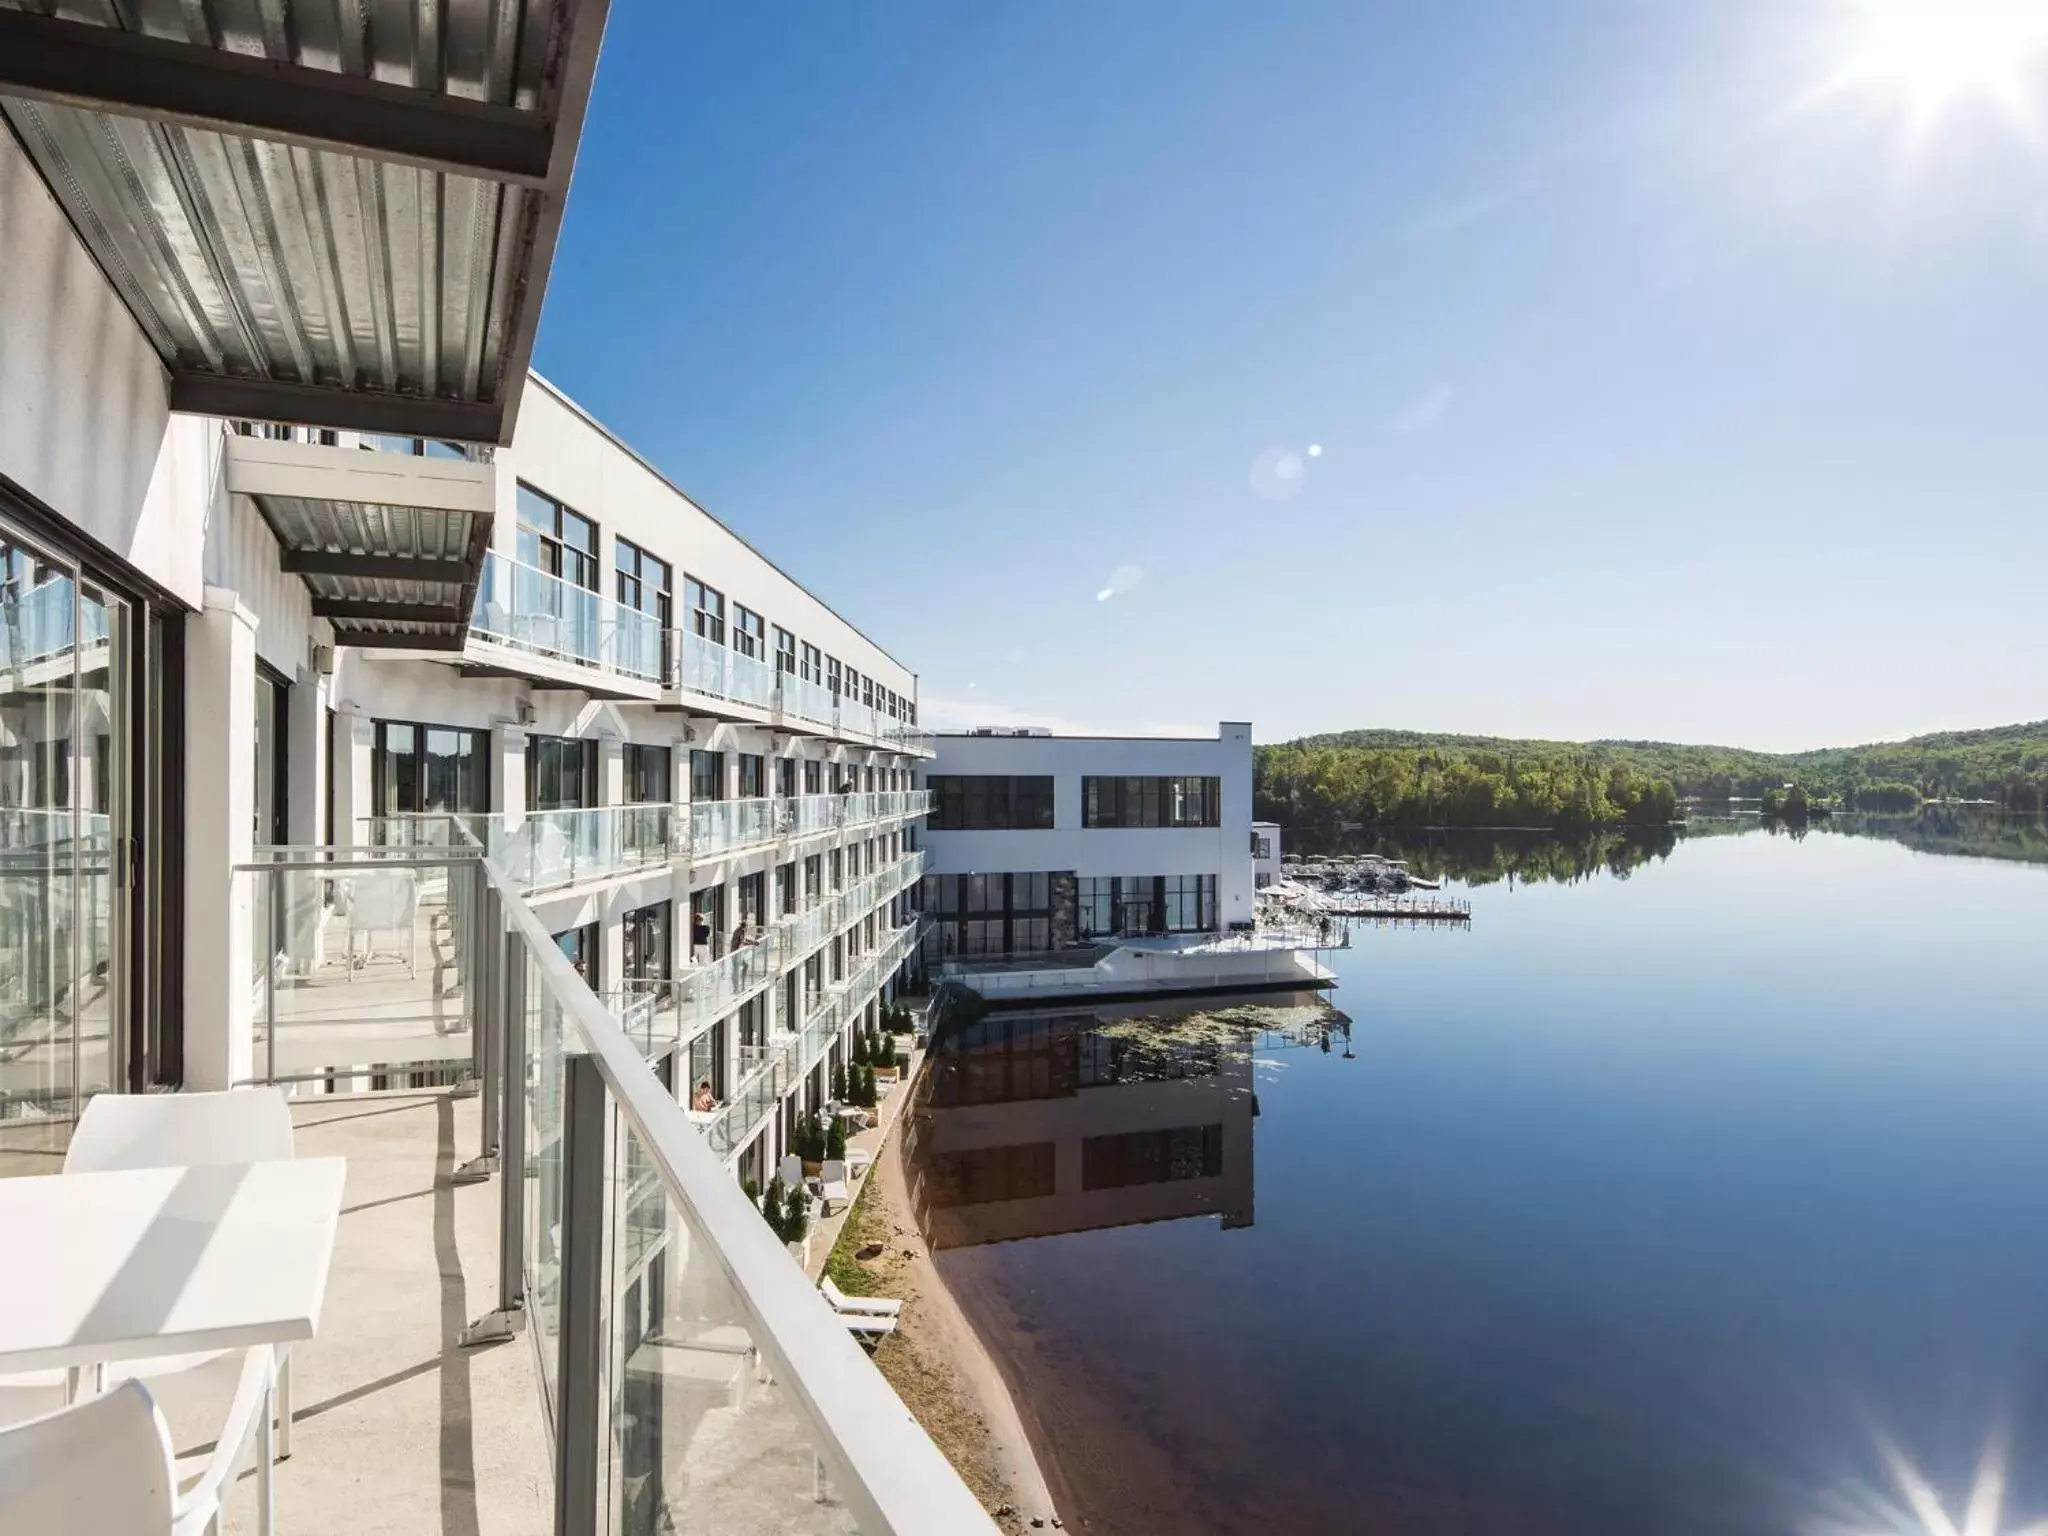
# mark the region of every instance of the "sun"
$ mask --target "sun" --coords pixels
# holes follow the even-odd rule
[[[1917,116],[1931,116],[1966,98],[1989,98],[2020,114],[2028,115],[2029,83],[2048,44],[2048,0],[1861,0],[1854,8],[1855,36],[1841,85],[1891,88],[1902,93]]]

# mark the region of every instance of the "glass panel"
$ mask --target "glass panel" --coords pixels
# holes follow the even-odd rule
[[[432,851],[401,846],[369,849],[331,861],[298,855],[237,873],[248,884],[254,978],[255,1073],[259,1080],[320,1081],[332,1092],[410,1086],[398,1076],[415,1072],[451,1074],[472,1061],[474,927],[470,916],[480,871],[473,862],[431,863]]]
[[[73,967],[79,1057],[77,1087],[81,1096],[113,1088],[120,1077],[120,1021],[126,1018],[125,899],[116,876],[116,852],[125,845],[131,802],[128,769],[131,757],[128,733],[133,716],[128,661],[129,605],[85,583],[79,593],[78,690],[72,716],[75,746],[83,758],[85,769],[72,777],[78,812],[76,854],[77,899]]]
[[[67,699],[74,682],[75,585],[69,577],[17,548],[0,546],[0,621],[6,666],[0,681],[0,890],[0,1116],[70,1115],[76,1035],[65,1002],[71,977],[74,920],[70,871],[74,833],[68,789],[70,754]]]

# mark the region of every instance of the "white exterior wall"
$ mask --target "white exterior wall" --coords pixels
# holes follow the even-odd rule
[[[1282,862],[1282,830],[1279,824],[1268,822],[1252,822],[1251,830],[1255,887],[1262,888],[1280,878]]]
[[[204,435],[169,432],[168,378],[154,349],[72,232],[70,225],[13,135],[0,131],[0,472],[63,519],[196,609],[204,599],[201,553],[207,492],[205,462],[189,457]]]
[[[1050,775],[1054,780],[1055,826],[1050,830],[925,831],[931,874],[1072,871],[1079,877],[1217,874],[1220,923],[1251,922],[1254,904],[1249,839],[1252,802],[1251,725],[1226,721],[1215,739],[941,734],[920,783],[934,775]],[[1082,826],[1082,779],[1087,776],[1212,775],[1221,779],[1220,825],[1215,828],[1088,829]]]
[[[598,523],[603,594],[614,596],[615,540],[622,536],[674,566],[676,625],[683,624],[683,578],[686,573],[726,595],[729,627],[732,603],[742,604],[765,618],[772,657],[773,627],[778,625],[910,700],[916,697],[917,677],[719,521],[704,511],[538,376],[530,379],[511,447],[499,456],[509,472],[500,477],[500,502],[493,532],[493,548],[510,559],[516,551],[517,482],[524,482]]]

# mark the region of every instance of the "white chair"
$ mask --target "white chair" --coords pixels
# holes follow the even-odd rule
[[[384,952],[404,955],[408,977],[416,975],[418,886],[414,871],[406,869],[357,876],[352,880],[347,913],[347,972],[352,980],[355,970],[367,965],[377,952],[376,939],[379,934],[401,936],[401,946]],[[358,934],[363,938],[363,948],[358,954]]]
[[[879,1337],[893,1333],[898,1328],[898,1320],[894,1318],[852,1313],[837,1313],[838,1319],[850,1332],[860,1336]]]
[[[793,1153],[784,1156],[779,1163],[777,1177],[787,1191],[795,1191],[804,1188],[804,1176],[801,1156]]]
[[[218,1530],[222,1499],[255,1434],[263,1441],[258,1463],[258,1529],[267,1536],[275,1529],[270,1406],[273,1362],[268,1349],[247,1350],[230,1409],[200,1477],[181,1493],[177,1487],[170,1433],[147,1388],[133,1380],[106,1394],[0,1431],[0,1530],[48,1536],[198,1536]]]
[[[62,1168],[65,1175],[151,1167],[199,1166],[289,1160],[295,1157],[294,1130],[288,1102],[281,1089],[265,1087],[209,1092],[138,1095],[102,1093],[89,1100],[72,1133]],[[125,1362],[113,1367],[116,1376],[160,1377],[198,1367],[219,1358],[219,1351]],[[277,1350],[278,1454],[291,1455],[291,1359],[288,1345]]]
[[[822,1277],[819,1288],[821,1293],[837,1313],[886,1317],[899,1317],[904,1304],[901,1300],[885,1298],[851,1297],[841,1291],[829,1275]]]
[[[846,1164],[844,1160],[828,1160],[822,1163],[819,1184],[819,1192],[827,1215],[831,1214],[832,1204],[835,1200],[842,1206],[849,1201]]]
[[[864,1148],[849,1148],[847,1152],[846,1163],[849,1174],[856,1181],[865,1177],[872,1165],[874,1153]]]

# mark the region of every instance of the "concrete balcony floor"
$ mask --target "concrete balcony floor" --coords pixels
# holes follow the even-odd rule
[[[443,1536],[539,1536],[552,1530],[551,1465],[531,1340],[525,1336],[474,1351],[458,1347],[462,1327],[495,1304],[497,1184],[452,1185],[449,1172],[476,1151],[479,1100],[436,1094],[339,1096],[295,1104],[298,1155],[346,1157],[349,1167],[335,1254],[318,1337],[295,1348],[294,1454],[276,1468],[277,1529],[297,1536],[439,1533]],[[256,1531],[255,1482],[245,1471],[227,1508],[226,1532]],[[188,1415],[172,1418],[181,1451],[189,1450]]]

